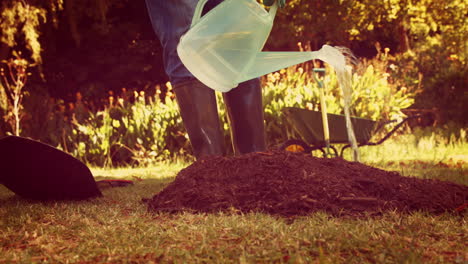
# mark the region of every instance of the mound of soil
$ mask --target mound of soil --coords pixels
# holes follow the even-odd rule
[[[432,213],[455,212],[455,209],[466,204],[468,197],[468,186],[442,181],[404,177],[397,173],[382,170],[359,163],[351,162],[338,158],[329,159],[313,157],[305,154],[280,151],[254,153],[233,157],[214,157],[198,161],[179,172],[175,180],[162,191],[147,201],[149,209],[153,211],[180,212],[180,211],[203,212],[234,211],[247,212],[253,211],[285,216],[305,215],[317,211],[325,211],[335,216],[344,216],[377,215],[387,210],[397,210],[403,212],[422,210]]]

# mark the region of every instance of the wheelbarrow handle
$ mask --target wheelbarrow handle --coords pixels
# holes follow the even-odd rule
[[[387,134],[381,139],[375,143],[370,144],[373,145],[377,145],[381,144],[385,141],[392,135],[404,124],[408,121],[412,119],[418,118],[423,116],[426,114],[418,114],[416,115],[407,117],[404,119],[399,123]],[[386,122],[381,125],[381,129],[382,128],[387,124],[392,123],[397,121],[395,120],[391,120],[387,122]],[[368,143],[363,143],[366,144]]]
[[[397,131],[404,124],[408,121],[412,119],[419,118],[425,115],[427,115],[427,113],[423,113],[425,114],[418,114],[411,116],[409,116],[405,118],[396,125],[390,132],[386,134],[383,138],[376,142],[370,142],[362,143],[358,144],[358,147],[365,146],[373,146],[382,144],[385,141]],[[375,130],[377,131],[381,129],[386,125],[391,123],[398,122],[395,120],[391,120],[386,122],[381,123],[377,129]],[[343,157],[343,154],[345,149],[350,147],[351,145],[347,144],[342,148],[340,152],[340,156]]]

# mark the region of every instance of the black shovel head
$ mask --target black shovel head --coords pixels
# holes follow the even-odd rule
[[[0,182],[19,196],[30,199],[45,201],[50,200],[80,200],[103,195],[98,188],[91,172],[87,166],[72,156],[64,152],[45,144],[29,139],[13,136],[8,136],[0,139]]]

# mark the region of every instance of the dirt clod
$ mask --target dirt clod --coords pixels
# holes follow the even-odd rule
[[[410,177],[404,177],[397,173],[382,170],[359,163],[351,162],[338,158],[329,159],[313,157],[305,154],[277,151],[254,153],[233,157],[214,157],[197,161],[179,172],[174,181],[163,190],[148,201],[149,210],[155,211],[178,212],[182,211],[199,212],[216,212],[220,211],[259,212],[285,216],[305,215],[318,211],[324,211],[335,216],[349,216],[378,215],[385,211],[394,210],[405,212],[421,210],[436,214],[448,211],[453,212],[468,201],[468,186],[448,182]]]

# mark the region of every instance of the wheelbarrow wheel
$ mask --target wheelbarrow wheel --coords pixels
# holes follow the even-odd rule
[[[281,150],[283,150],[291,152],[298,152],[309,153],[313,150],[312,149],[308,144],[301,140],[297,139],[290,139],[283,143],[280,147]]]

